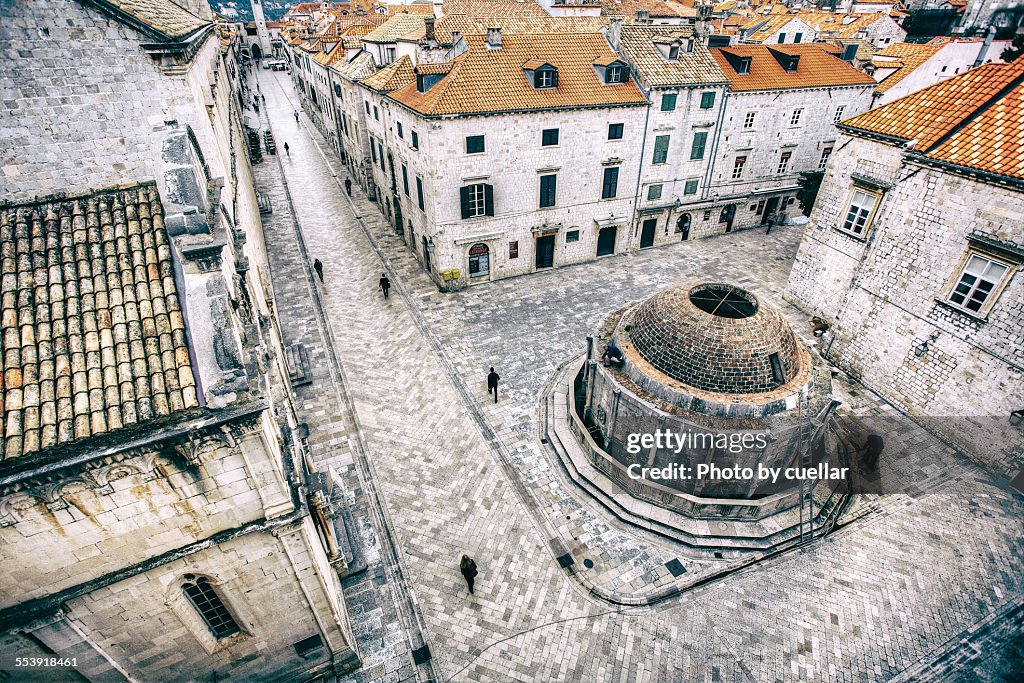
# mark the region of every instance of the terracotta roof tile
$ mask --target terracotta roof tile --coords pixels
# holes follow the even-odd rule
[[[333,64],[331,68],[351,80],[359,80],[371,76],[377,69],[371,55],[366,52],[359,52],[350,62],[339,61]]]
[[[468,16],[489,17],[534,17],[543,18],[549,16],[545,10],[533,0],[444,0],[442,7],[443,16],[454,14],[463,14]]]
[[[170,246],[155,185],[146,184],[69,199],[52,199],[37,203],[0,207],[0,315],[2,319],[3,376],[0,385],[3,459],[17,458],[199,405],[186,342],[185,326],[177,293]]]
[[[597,57],[613,55],[602,35],[592,33],[562,34],[512,34],[503,37],[503,49],[486,48],[484,36],[466,36],[467,50],[453,60],[450,73],[423,93],[418,92],[414,83],[389,94],[392,99],[422,114],[430,116],[493,113],[516,111],[615,105],[641,105],[645,103],[644,97],[631,78],[625,84],[602,84],[592,63]],[[558,88],[535,90],[525,77],[522,65],[532,59],[550,63],[559,70]]]
[[[378,92],[389,92],[395,90],[415,81],[412,61],[407,55],[403,55],[394,62],[382,68],[374,74],[359,81],[364,85]]]
[[[673,18],[694,18],[697,12],[695,8],[672,0],[601,0],[603,16],[617,16],[626,17],[633,20],[638,11],[647,11],[650,17]]]
[[[488,28],[497,27],[502,29],[503,34],[516,33],[599,32],[608,22],[607,17],[553,17],[545,15],[511,16],[472,15],[459,13],[447,14],[438,20],[435,27],[435,39],[442,44],[451,44],[453,30],[464,35],[486,34]]]
[[[131,17],[150,29],[171,40],[178,40],[186,37],[210,24],[210,20],[199,17],[169,0],[100,0],[95,3],[101,7],[106,5]]]
[[[668,60],[654,44],[653,40],[660,36],[672,38],[689,38],[692,34],[692,28],[687,26],[666,26],[624,25],[621,31],[620,42],[622,50],[644,84],[649,87],[679,85],[727,83],[728,79],[718,65],[705,45],[699,41],[694,42],[693,52],[689,54],[681,53],[678,60]]]
[[[390,16],[385,22],[368,33],[362,38],[366,42],[378,42],[382,43],[393,42],[403,38],[410,39],[422,38],[425,33],[425,24],[423,15],[401,14]]]
[[[852,38],[859,32],[865,30],[877,21],[886,20],[889,16],[884,13],[853,13],[849,14],[813,11],[801,11],[796,16],[819,32],[828,37],[845,38]]]
[[[851,85],[872,85],[876,82],[816,43],[795,45],[736,45],[725,48],[715,48],[710,51],[721,69],[731,82],[732,91],[747,91],[789,89]],[[792,73],[787,72],[772,54],[773,50],[779,53],[799,56],[797,70]],[[751,57],[749,74],[738,74],[726,57],[726,53],[741,57]]]
[[[893,61],[884,58],[898,58],[897,70],[883,79],[875,88],[876,93],[884,93],[900,82],[940,50],[942,46],[904,43],[896,43],[874,53],[873,58],[876,67],[883,68],[885,64]]]
[[[929,158],[1024,180],[1024,59],[1007,64],[987,64],[905,96],[885,105],[843,121],[840,126],[850,132],[867,132],[886,136],[902,142],[913,142],[913,149]]]

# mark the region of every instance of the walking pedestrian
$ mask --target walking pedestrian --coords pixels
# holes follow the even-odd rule
[[[322,262],[318,259],[314,259],[313,268],[317,275],[322,284],[324,280],[323,273],[323,267]]]
[[[287,142],[283,143],[283,147],[286,153],[286,156],[290,156],[289,146]]]
[[[460,571],[466,580],[470,594],[474,594],[474,584],[475,578],[478,574],[477,566],[474,560],[464,554],[461,559],[460,564]]]
[[[383,293],[384,299],[388,300],[389,296],[389,292],[391,285],[390,281],[384,272],[383,272],[379,281],[379,287]]]
[[[297,124],[299,121],[299,113],[296,109],[294,112],[294,117]]]
[[[494,396],[494,403],[498,403],[498,384],[500,377],[495,371],[494,367],[490,367],[490,371],[487,377],[487,385],[489,393],[493,392]]]
[[[776,217],[774,213],[770,215],[766,224],[766,235],[770,233],[775,223]]]
[[[350,178],[346,177],[344,181],[344,186],[348,196],[352,196],[352,183]]]

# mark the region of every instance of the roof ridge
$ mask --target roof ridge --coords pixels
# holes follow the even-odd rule
[[[996,103],[1003,99],[1024,82],[1024,62],[1020,62],[1017,75],[1012,78],[1006,85],[937,139],[931,146],[924,150],[915,150],[925,155],[929,154],[976,120]],[[1011,67],[1016,63],[1014,62],[997,65],[993,63],[992,67]]]

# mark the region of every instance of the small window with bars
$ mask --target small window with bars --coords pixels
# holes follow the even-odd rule
[[[794,127],[799,126],[801,121],[803,109],[799,108],[794,110],[791,116],[790,122],[790,126]]]
[[[739,156],[735,159],[731,177],[734,180],[740,179],[742,177],[747,158],[746,156]]]
[[[845,105],[839,105],[836,109],[833,120],[834,123],[838,123],[842,119],[845,108]]]
[[[205,577],[198,577],[191,575],[186,575],[182,590],[216,638],[221,639],[240,632],[240,628],[213,587]]]

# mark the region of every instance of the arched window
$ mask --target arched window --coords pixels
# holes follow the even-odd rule
[[[213,587],[205,577],[197,577],[188,573],[182,586],[182,590],[216,638],[220,639],[241,632],[240,628]]]
[[[692,222],[691,214],[685,213],[680,216],[677,220],[676,227],[676,234],[682,234],[682,240],[684,241],[688,239]]]

